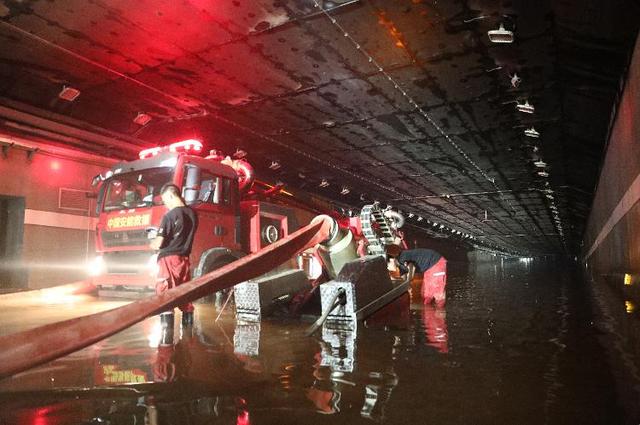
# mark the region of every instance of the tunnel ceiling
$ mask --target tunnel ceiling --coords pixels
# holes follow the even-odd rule
[[[261,176],[326,197],[347,208],[357,208],[375,200],[403,211],[410,225],[428,229],[430,234],[526,255],[577,251],[588,215],[611,119],[618,101],[640,19],[640,2],[629,0],[486,1],[478,0],[380,0],[356,1],[266,0],[206,1],[202,0],[0,0],[0,102],[15,109],[30,108],[59,120],[72,119],[157,145],[184,137],[200,137],[208,148],[219,148],[229,153],[244,151]],[[86,150],[123,158],[132,155],[113,146],[85,145]],[[491,43],[487,33],[501,27],[515,35],[512,43]],[[82,91],[74,102],[58,98],[63,85]],[[132,120],[141,112],[153,119],[143,127]],[[532,104],[535,113],[520,112],[516,105]],[[21,127],[5,118],[2,126]]]

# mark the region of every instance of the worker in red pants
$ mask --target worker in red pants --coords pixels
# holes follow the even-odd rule
[[[446,301],[446,294],[445,290],[447,277],[446,270],[447,261],[442,255],[435,251],[430,249],[413,249],[400,252],[400,248],[396,245],[387,246],[387,254],[391,257],[396,259],[400,273],[404,275],[408,272],[407,264],[410,263],[414,264],[417,273],[423,273],[423,283],[422,288],[423,304],[429,304],[432,300],[440,307],[444,306]]]
[[[161,188],[161,196],[164,204],[169,211],[163,217],[155,239],[150,244],[151,249],[159,251],[157,260],[159,268],[156,285],[156,292],[159,294],[190,280],[190,269],[189,256],[191,252],[194,236],[197,226],[197,217],[194,211],[186,205],[180,194],[179,188],[172,184],[167,184]],[[178,307],[183,311],[182,321],[184,325],[192,325],[194,307],[192,303],[188,303]],[[161,313],[161,322],[163,326],[173,327],[173,308],[169,311]]]

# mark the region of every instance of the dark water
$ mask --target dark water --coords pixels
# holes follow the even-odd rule
[[[41,367],[0,382],[0,424],[329,424],[615,424],[626,423],[591,313],[590,299],[584,285],[566,269],[546,264],[507,262],[494,264],[449,265],[448,303],[444,309],[424,308],[419,297],[419,281],[413,285],[410,310],[388,322],[361,324],[355,333],[318,332],[315,337],[303,336],[309,323],[266,319],[261,324],[237,323],[229,310],[215,323],[217,313],[212,306],[198,305],[194,327],[182,329],[177,314],[174,346],[158,347],[159,321],[151,318],[101,343]],[[46,322],[118,306],[119,302],[79,299],[74,302],[44,306],[2,305],[0,333],[5,334]]]

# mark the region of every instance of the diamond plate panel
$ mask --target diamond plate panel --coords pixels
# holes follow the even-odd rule
[[[234,294],[236,309],[236,315],[238,319],[243,320],[257,321],[261,319],[260,296],[260,292],[258,283],[252,281],[248,281],[235,285]]]
[[[296,269],[290,269],[278,273],[241,283],[235,286],[235,301],[237,318],[242,320],[255,321],[261,320],[262,317],[268,314],[269,309],[278,301],[291,295],[296,293],[309,285],[308,280],[304,271]]]

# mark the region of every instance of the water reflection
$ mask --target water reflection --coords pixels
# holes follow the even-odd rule
[[[237,320],[233,339],[234,347],[234,352],[237,354],[249,356],[259,356],[261,323],[259,322],[250,322],[239,320]]]
[[[449,349],[448,344],[448,333],[446,321],[446,308],[432,305],[423,305],[422,318],[426,340],[426,344],[437,349],[440,353],[448,353]]]
[[[384,373],[374,372],[369,373],[369,378],[371,382],[366,385],[365,390],[365,398],[363,406],[361,410],[361,416],[372,420],[381,423],[385,420],[385,412],[386,406],[390,399],[392,391],[398,384],[399,380],[397,374],[392,370]]]
[[[158,318],[151,318],[93,346],[7,380],[0,381],[0,424],[189,424],[327,424],[407,423],[488,424],[499,423],[538,424],[541,416],[546,423],[623,423],[602,352],[595,344],[594,329],[589,320],[588,307],[577,308],[581,286],[547,273],[535,272],[538,266],[506,261],[496,269],[492,263],[476,265],[463,276],[450,269],[446,310],[402,300],[387,314],[357,325],[357,332],[327,327],[314,339],[304,336],[309,322],[274,319],[251,323],[237,322],[230,308],[217,323],[214,305],[198,305],[193,326],[181,327],[177,317],[174,335],[163,343]],[[23,327],[35,326],[42,317],[22,309]],[[0,323],[7,323],[17,310],[0,311]],[[60,308],[56,317],[65,315]]]
[[[323,326],[322,333],[322,339],[324,343],[322,344],[321,361],[321,366],[328,366],[332,371],[343,372],[353,372],[354,368],[356,343],[355,342],[356,332],[351,330],[331,328],[327,326]]]

